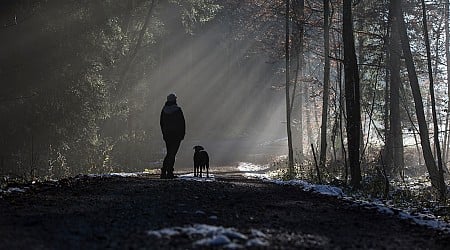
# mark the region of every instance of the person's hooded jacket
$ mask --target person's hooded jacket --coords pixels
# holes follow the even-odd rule
[[[183,113],[181,109],[176,102],[172,101],[167,101],[164,106],[161,112],[160,120],[160,124],[164,141],[178,140],[183,140],[185,135],[185,121]]]

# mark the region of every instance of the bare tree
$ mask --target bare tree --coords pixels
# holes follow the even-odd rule
[[[445,19],[444,23],[445,35],[445,49],[446,59],[447,85],[447,92],[448,100],[450,100],[450,36],[449,19],[450,7],[449,0],[445,0]],[[448,155],[450,140],[450,133],[448,133],[449,127],[450,101],[448,101],[447,104],[447,112],[445,121],[444,142],[443,150],[444,154],[444,160],[448,159]]]
[[[352,0],[343,0],[343,32],[344,54],[345,91],[346,108],[347,116],[347,128],[348,150],[350,170],[351,180],[351,185],[356,188],[360,188],[361,182],[360,155],[360,133],[361,129],[360,98],[360,91],[359,74],[355,50],[355,46],[353,30],[352,7]]]
[[[285,85],[286,93],[286,114],[287,124],[288,150],[288,162],[289,176],[293,178],[294,172],[294,167],[293,152],[292,139],[291,120],[290,97],[290,47],[290,33],[289,24],[290,0],[286,0],[286,8],[285,27],[285,31],[286,35],[285,39],[285,46],[286,68],[286,87]]]
[[[387,146],[387,150],[392,150],[390,156],[394,158],[388,160],[390,164],[389,169],[391,173],[399,173],[403,176],[404,161],[403,152],[403,143],[401,122],[400,115],[400,87],[401,83],[400,72],[400,62],[401,50],[398,23],[398,19],[393,14],[393,9],[398,1],[392,0],[390,2],[389,20],[391,29],[389,43],[389,64],[390,70],[389,103],[390,113],[388,139],[389,144]]]
[[[304,103],[305,90],[307,87],[302,80],[304,76],[304,41],[305,11],[305,5],[304,0],[294,0],[292,3],[293,14],[294,16],[292,17],[294,26],[292,31],[293,35],[293,50],[295,54],[296,67],[295,71],[294,86],[291,96],[292,96],[291,103],[291,110],[293,110],[294,100],[297,94],[298,96],[298,122],[297,126],[298,130],[298,134],[299,148],[298,146],[299,154],[298,159],[300,163],[304,161],[304,150],[303,146],[304,142],[304,132],[303,134],[304,121],[303,117],[308,110],[304,110],[305,102]],[[300,93],[297,93],[296,89],[298,84],[302,85],[299,87]]]
[[[328,117],[329,95],[330,69],[330,63],[329,52],[330,48],[329,41],[329,34],[330,30],[329,26],[329,21],[330,11],[329,0],[323,0],[324,10],[324,25],[323,23],[324,31],[324,74],[323,83],[324,89],[323,94],[322,115],[321,134],[320,157],[320,167],[324,167],[326,160],[327,138],[327,123]]]
[[[446,194],[446,189],[443,176],[443,166],[442,157],[439,139],[439,131],[436,110],[436,106],[434,88],[433,70],[432,69],[431,54],[430,43],[428,29],[428,24],[427,17],[426,8],[424,0],[421,0],[422,7],[423,21],[423,25],[425,40],[427,58],[427,62],[429,79],[429,87],[431,102],[432,113],[434,133],[434,141],[436,150],[436,154],[438,161],[438,177],[442,182],[444,186],[439,188],[444,199]]]
[[[412,92],[415,106],[416,115],[419,127],[419,132],[424,160],[433,186],[439,191],[442,198],[444,198],[446,194],[446,188],[443,177],[439,172],[432,154],[429,137],[428,128],[424,112],[423,102],[417,75],[413,59],[405,22],[403,16],[403,11],[400,3],[398,8],[393,8],[395,15],[399,21],[399,30],[401,45],[403,52],[408,73],[408,76]]]

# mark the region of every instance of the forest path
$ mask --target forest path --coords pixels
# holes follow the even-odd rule
[[[389,216],[378,213],[332,197],[306,192],[295,186],[283,186],[237,176],[217,176],[215,181],[160,180],[155,176],[150,175],[135,177],[84,177],[67,179],[54,184],[37,184],[24,193],[11,193],[0,198],[0,249],[177,249],[206,248],[192,243],[201,238],[197,235],[181,234],[159,238],[147,234],[148,230],[157,230],[169,227],[202,224],[221,226],[226,228],[232,227],[243,235],[250,236],[253,228],[265,233],[266,249],[293,249],[312,248],[319,249],[338,248],[445,249],[450,245],[450,239],[448,235]],[[237,238],[236,244],[227,246],[245,246],[245,242],[241,242]]]

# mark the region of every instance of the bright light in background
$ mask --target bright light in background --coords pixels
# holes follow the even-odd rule
[[[178,104],[183,110],[186,120],[187,129],[185,138],[179,151],[175,168],[189,168],[192,164],[193,146],[198,144],[204,146],[211,156],[212,165],[225,165],[244,160],[256,160],[258,154],[267,149],[266,154],[285,154],[285,145],[278,143],[278,147],[271,147],[266,143],[285,137],[284,96],[283,91],[278,91],[271,89],[271,85],[278,84],[282,76],[277,75],[275,65],[267,63],[268,59],[263,53],[250,55],[250,50],[254,45],[253,41],[237,41],[227,36],[227,28],[225,24],[218,22],[194,36],[188,36],[181,33],[168,36],[163,44],[160,52],[162,60],[150,75],[152,79],[143,79],[135,89],[148,89],[149,93],[148,99],[151,109],[145,111],[144,117],[152,122],[155,147],[165,148],[160,134],[159,121],[160,112],[168,93],[175,92],[178,97]],[[168,22],[167,26],[173,25]]]

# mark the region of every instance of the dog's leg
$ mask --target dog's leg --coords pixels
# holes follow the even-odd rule
[[[209,178],[209,157],[207,153],[206,156],[206,166],[207,174],[207,178]]]

